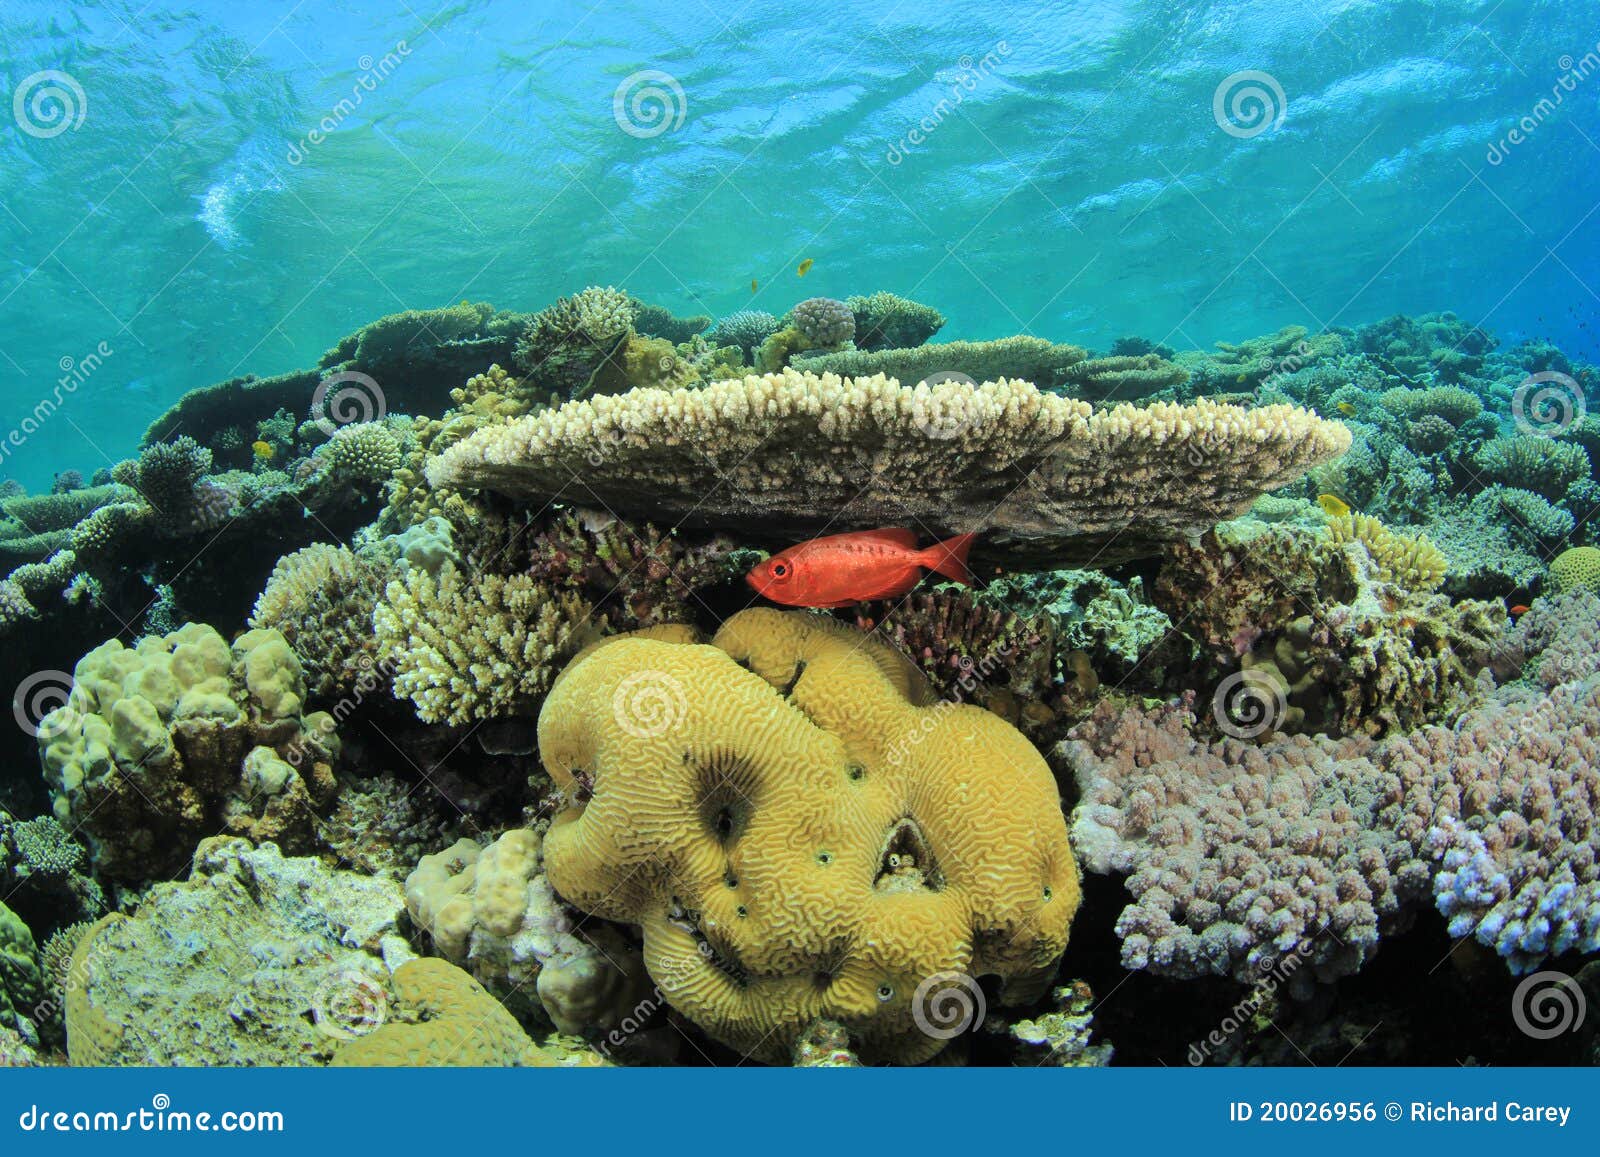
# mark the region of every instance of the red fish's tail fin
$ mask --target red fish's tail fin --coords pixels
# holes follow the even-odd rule
[[[956,536],[927,548],[921,552],[921,565],[960,584],[971,585],[971,576],[967,563],[967,556],[976,534],[969,533]]]

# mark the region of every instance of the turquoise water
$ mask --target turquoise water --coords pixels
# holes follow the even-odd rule
[[[1189,349],[1301,324],[1312,330],[1447,308],[1509,340],[1538,335],[1594,361],[1600,236],[1600,37],[1591,6],[1567,2],[942,4],[830,3],[826,22],[802,6],[609,3],[139,4],[13,5],[0,15],[0,84],[17,114],[0,135],[0,420],[14,428],[72,365],[82,384],[0,467],[33,488],[68,466],[88,472],[130,453],[146,423],[186,390],[235,375],[309,366],[336,339],[381,314],[472,299],[528,310],[587,284],[614,284],[683,313],[787,308],[803,297],[889,289],[938,306],[950,319],[942,339],[1028,333],[1102,347],[1126,333]],[[66,74],[65,102],[36,101],[24,81],[47,69]],[[626,84],[647,71],[667,104],[628,104]]]

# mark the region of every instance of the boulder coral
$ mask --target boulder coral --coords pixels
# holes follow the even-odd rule
[[[754,1058],[779,1064],[819,1016],[844,1024],[867,1059],[918,1062],[938,1054],[947,1040],[917,1027],[928,1022],[930,993],[956,977],[1000,977],[1002,1001],[1034,999],[1048,988],[1080,900],[1077,874],[1054,779],[1023,735],[981,708],[933,701],[919,674],[892,651],[831,620],[803,613],[749,610],[727,620],[709,647],[664,632],[608,639],[576,658],[554,686],[539,720],[539,754],[567,802],[545,838],[545,866],[558,893],[583,911],[642,927],[646,967],[669,1004],[713,1037]]]
[[[846,379],[791,371],[716,383],[694,391],[637,390],[623,396],[594,398],[481,430],[429,460],[426,474],[434,487],[480,488],[541,502],[560,497],[581,477],[586,492],[619,514],[768,535],[780,524],[787,535],[914,524],[935,535],[982,529],[979,554],[1017,567],[1094,558],[1098,565],[1151,553],[1167,542],[1197,535],[1349,446],[1349,430],[1288,404],[1247,409],[1201,400],[1191,405],[1121,405],[1105,410],[1012,380],[904,386],[883,377]]]
[[[250,630],[230,645],[212,627],[190,623],[166,636],[148,636],[130,648],[113,639],[90,651],[75,666],[73,688],[66,703],[43,718],[38,729],[39,749],[57,820],[87,839],[95,871],[120,880],[137,881],[169,874],[185,862],[200,839],[221,832],[280,842],[286,849],[304,851],[315,845],[315,818],[336,791],[333,769],[339,749],[331,716],[304,712],[305,681],[295,652],[277,631]]]

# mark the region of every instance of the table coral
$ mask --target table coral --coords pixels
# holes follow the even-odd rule
[[[778,524],[788,534],[918,523],[931,535],[987,527],[980,551],[1015,564],[1089,557],[1105,562],[1149,553],[1163,542],[1199,533],[1348,446],[1348,430],[1290,405],[1247,409],[1207,402],[1094,409],[1089,403],[1048,394],[1021,380],[906,387],[880,377],[850,380],[788,371],[676,392],[645,390],[573,403],[501,426],[486,428],[429,461],[431,485],[489,489],[541,501],[566,493],[577,475],[593,498],[620,513],[771,535]]]
[[[69,700],[39,723],[39,748],[57,819],[87,838],[96,871],[125,881],[160,877],[181,865],[201,838],[222,830],[303,850],[315,845],[315,815],[335,791],[332,767],[339,751],[331,716],[304,712],[304,678],[294,651],[277,631],[249,631],[230,645],[208,625],[189,624],[166,636],[148,636],[131,649],[112,639],[79,660]]]
[[[1036,751],[1000,718],[973,706],[931,702],[920,677],[902,658],[841,625],[813,615],[752,609],[728,619],[710,646],[634,636],[611,639],[584,653],[561,675],[540,716],[540,755],[568,802],[545,839],[546,867],[558,893],[586,912],[642,926],[647,968],[669,1003],[712,1036],[756,1058],[780,1063],[813,1020],[825,1016],[848,1026],[868,1058],[915,1062],[937,1054],[946,1041],[916,1030],[919,985],[950,973],[1002,978],[1002,999],[1031,999],[1049,984],[1079,901],[1077,874],[1054,782]]]

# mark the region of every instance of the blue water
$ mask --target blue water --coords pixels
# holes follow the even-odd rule
[[[1510,340],[1540,335],[1593,362],[1600,273],[1600,27],[1594,5],[1571,0],[1368,3],[828,3],[826,17],[795,3],[422,2],[9,4],[0,15],[0,96],[51,70],[78,86],[0,124],[0,440],[70,371],[84,381],[0,466],[32,487],[70,466],[87,472],[129,453],[147,422],[187,389],[236,375],[308,366],[340,336],[381,314],[470,298],[527,310],[590,283],[613,283],[683,313],[786,308],[802,297],[893,290],[940,307],[950,319],[942,339],[1028,333],[1101,346],[1132,332],[1185,349],[1303,324],[1312,329],[1448,308]],[[1266,73],[1269,108],[1228,102],[1238,73]],[[619,90],[648,70],[666,105],[618,103]]]

